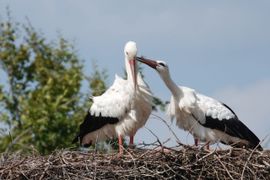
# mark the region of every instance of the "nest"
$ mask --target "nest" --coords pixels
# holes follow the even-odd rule
[[[126,149],[122,156],[118,156],[117,152],[111,153],[103,153],[94,151],[86,152],[67,150],[60,150],[56,151],[50,155],[42,156],[35,153],[30,155],[12,154],[11,155],[3,154],[0,163],[0,179],[121,179],[206,179],[270,179],[270,151],[262,151],[239,149],[217,150],[206,151],[188,146],[183,146],[171,149],[159,145],[150,149],[142,148],[130,149]]]

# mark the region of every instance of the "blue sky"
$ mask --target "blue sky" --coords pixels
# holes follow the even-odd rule
[[[54,40],[59,33],[74,43],[80,57],[85,60],[84,72],[90,75],[92,61],[96,60],[101,67],[107,69],[110,76],[107,84],[112,84],[115,72],[122,75],[124,66],[123,46],[129,40],[136,41],[139,50],[139,54],[147,57],[165,60],[170,67],[171,75],[177,84],[191,87],[202,93],[221,100],[233,108],[243,122],[261,139],[270,134],[269,106],[270,98],[269,94],[270,89],[270,1],[265,0],[257,1],[230,0],[222,1],[180,1],[174,0],[170,1],[152,0],[144,1],[140,0],[134,1],[110,1],[100,0],[92,1],[82,0],[78,1],[66,0],[26,0],[22,1],[16,0],[0,0],[0,11],[1,19],[5,17],[5,9],[8,5],[16,22],[26,22],[26,16],[35,28],[43,33],[49,39]],[[165,100],[169,99],[170,93],[154,70],[144,67],[144,73],[147,81],[155,95]],[[163,141],[172,135],[159,120],[151,118],[146,126],[152,129]],[[155,138],[144,128],[137,133],[136,142],[152,142]],[[184,143],[192,143],[191,136],[173,126],[176,133]],[[269,138],[262,144],[270,148]],[[162,117],[166,118],[163,113],[159,113]]]

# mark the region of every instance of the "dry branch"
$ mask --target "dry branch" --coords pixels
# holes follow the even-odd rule
[[[166,151],[157,150],[165,147],[158,147],[151,149],[147,149],[147,147],[136,149],[127,149],[122,157],[118,157],[117,153],[105,154],[95,151],[86,153],[78,151],[61,150],[57,151],[50,155],[46,156],[35,154],[29,155],[13,154],[2,156],[0,163],[0,179],[120,179],[173,179],[203,179],[207,178],[216,179],[270,179],[270,151],[261,152],[242,149],[232,149],[220,151],[216,151],[209,152],[185,146],[177,149]]]

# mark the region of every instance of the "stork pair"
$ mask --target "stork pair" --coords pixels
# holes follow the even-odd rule
[[[123,154],[122,138],[127,135],[130,137],[130,146],[134,143],[134,136],[138,129],[142,127],[146,122],[152,111],[152,94],[149,88],[146,84],[137,70],[136,61],[139,61],[147,65],[156,70],[172,94],[171,100],[167,110],[172,120],[176,118],[177,126],[180,128],[190,132],[194,137],[196,146],[199,140],[211,144],[219,142],[237,147],[254,148],[261,150],[260,141],[253,132],[248,129],[238,118],[236,114],[226,105],[210,97],[205,96],[188,87],[177,86],[173,81],[170,76],[168,65],[162,61],[155,61],[141,57],[137,57],[137,48],[135,42],[130,41],[126,44],[124,49],[126,70],[127,74],[127,79],[123,79],[116,75],[113,85],[103,94],[92,98],[93,103],[83,122],[80,126],[80,131],[73,141],[73,144],[79,140],[81,145],[85,146],[90,145],[97,141],[118,136],[119,146],[119,153]]]

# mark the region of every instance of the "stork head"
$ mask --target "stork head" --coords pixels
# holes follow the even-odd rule
[[[143,57],[137,57],[137,60],[145,64],[158,71],[159,74],[164,75],[169,73],[169,68],[167,64],[165,63],[167,62],[162,61],[158,61],[147,59]]]
[[[136,62],[137,50],[136,43],[132,41],[130,41],[126,43],[124,50],[125,58],[128,62],[130,67],[131,73],[132,78],[134,83],[134,87],[136,90],[137,84],[137,75]]]
[[[137,50],[136,43],[134,41],[130,41],[126,43],[124,50],[125,55],[128,60],[135,60],[135,58],[137,54]]]

